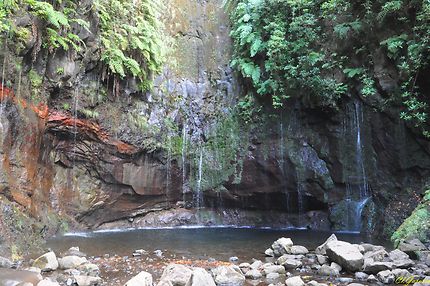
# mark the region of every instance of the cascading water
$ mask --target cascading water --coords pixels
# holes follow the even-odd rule
[[[166,191],[165,189],[166,195],[166,205],[170,204],[169,203],[170,192],[171,172],[172,167],[171,169],[172,154],[171,149],[172,149],[171,134],[168,134],[167,141],[167,152],[166,171]]]
[[[353,149],[354,158],[352,158],[351,162],[354,166],[347,178],[345,199],[347,204],[346,217],[348,231],[361,231],[362,212],[366,204],[370,199],[371,195],[365,168],[363,146],[362,127],[364,120],[362,103],[357,100],[353,105],[351,122],[345,126],[346,128],[346,132],[350,133],[351,138],[354,150]]]
[[[203,157],[203,147],[200,147],[200,152],[198,164],[198,173],[196,190],[195,195],[195,204],[197,209],[200,209],[203,205],[203,196],[201,188],[202,177]]]
[[[188,126],[185,124],[182,131],[182,148],[181,152],[182,166],[182,187],[183,201],[185,205],[186,203],[187,183],[186,177],[186,159],[188,136]]]

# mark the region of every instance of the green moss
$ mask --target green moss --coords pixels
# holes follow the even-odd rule
[[[395,246],[396,246],[402,241],[412,238],[417,238],[422,241],[426,242],[430,241],[430,190],[427,190],[424,197],[422,202],[404,222],[400,226],[396,231],[392,234],[391,239]]]

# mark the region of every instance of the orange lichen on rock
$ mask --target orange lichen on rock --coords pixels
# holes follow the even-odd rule
[[[133,154],[138,149],[134,146],[126,143],[119,140],[112,139],[108,133],[98,124],[92,121],[88,120],[74,118],[66,114],[55,111],[49,113],[47,120],[47,124],[48,128],[55,129],[66,129],[70,127],[74,129],[80,134],[84,134],[94,140],[97,140],[111,146],[114,146],[119,153],[126,154]]]
[[[28,104],[25,100],[21,98],[17,98],[14,93],[13,90],[5,87],[0,84],[0,101],[10,100],[15,104],[25,109],[29,107],[32,110],[42,119],[46,119],[49,113],[48,107],[46,104],[40,103],[38,105]]]

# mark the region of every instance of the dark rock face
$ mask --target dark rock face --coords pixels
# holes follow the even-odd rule
[[[2,93],[0,152],[2,167],[0,174],[0,189],[8,200],[15,202],[34,216],[43,218],[48,210],[56,212],[83,227],[105,227],[109,225],[153,225],[154,213],[177,207],[172,213],[182,219],[167,219],[172,225],[194,223],[191,207],[204,206],[216,209],[242,209],[253,211],[274,211],[285,214],[285,226],[302,226],[314,229],[362,229],[378,235],[397,226],[418,203],[416,195],[430,174],[430,146],[393,115],[377,110],[380,98],[345,98],[340,105],[341,110],[323,112],[293,101],[281,112],[266,108],[259,122],[244,125],[234,114],[233,110],[242,89],[229,65],[230,43],[227,18],[222,9],[220,1],[204,1],[172,0],[171,8],[165,16],[168,30],[176,44],[162,74],[155,79],[154,90],[146,94],[138,93],[133,78],[120,82],[121,97],[115,97],[110,91],[110,85],[100,79],[99,52],[92,35],[81,35],[89,52],[74,58],[66,52],[39,58],[32,66],[46,79],[36,90],[48,97],[45,106],[35,106]],[[22,81],[15,67],[8,63],[5,71],[17,94],[31,102],[35,88],[26,74],[31,68],[26,66]],[[388,90],[396,84],[383,76],[383,70],[390,70],[389,63],[382,60],[377,66],[382,88]],[[14,55],[17,60],[28,61],[25,55]],[[64,70],[62,76],[56,72],[60,67]],[[227,221],[233,221],[234,216],[228,215]],[[98,32],[95,24],[93,34]]]

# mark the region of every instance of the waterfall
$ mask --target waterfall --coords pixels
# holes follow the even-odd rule
[[[202,175],[203,155],[203,148],[204,147],[200,146],[200,152],[198,166],[198,173],[196,190],[195,195],[195,204],[197,209],[200,209],[203,205],[203,195],[201,189]]]
[[[182,148],[181,152],[182,166],[182,186],[183,200],[185,206],[186,204],[186,194],[187,190],[186,173],[186,158],[188,133],[187,126],[185,123],[182,132]]]
[[[346,184],[346,193],[345,198],[347,210],[346,211],[346,218],[348,230],[355,231],[361,231],[361,222],[362,212],[366,204],[370,200],[371,194],[365,167],[363,146],[364,144],[362,134],[362,126],[364,122],[363,109],[361,101],[355,100],[352,112],[352,118],[350,126],[344,126],[350,130],[344,130],[351,132],[350,136],[354,147],[354,158],[350,161],[355,165],[348,177]]]
[[[166,206],[170,205],[169,204],[170,189],[171,175],[171,166],[172,156],[171,152],[172,146],[171,138],[170,134],[168,134],[167,143],[168,144],[166,167],[166,191],[165,189],[166,195]]]
[[[79,95],[79,90],[77,87],[74,91],[73,98],[73,110],[72,115],[74,120],[73,123],[73,139],[72,160],[72,190],[74,194],[76,190],[75,177],[75,169],[77,145],[77,136],[78,132],[77,125],[78,115]]]
[[[281,112],[281,116],[279,126],[279,158],[278,162],[282,177],[282,183],[286,200],[286,204],[287,212],[290,208],[290,195],[287,188],[286,172],[285,167],[285,133],[283,121],[283,116]]]

